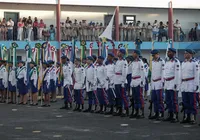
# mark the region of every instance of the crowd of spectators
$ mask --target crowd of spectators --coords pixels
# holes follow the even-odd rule
[[[20,18],[16,24],[11,18],[7,22],[5,18],[0,22],[0,40],[30,40],[28,41],[45,40],[54,41],[56,36],[56,31],[54,25],[47,27],[43,20],[36,17],[32,20],[30,16],[27,18]],[[121,23],[119,27],[120,41],[133,41],[137,39],[140,39],[144,41],[150,41],[155,40],[159,41],[164,41],[168,40],[168,22],[164,23],[162,21],[158,22],[156,19],[152,24],[150,22],[146,23],[143,23],[139,21],[135,23],[132,22],[123,24]],[[107,27],[102,24],[104,23],[92,22],[92,21],[88,23],[84,20],[78,22],[76,19],[72,22],[68,16],[66,21],[60,23],[60,33],[62,41],[69,41],[73,37],[79,40],[96,41],[101,34],[105,29]],[[180,22],[177,19],[174,25],[174,41],[180,42],[185,40],[186,36],[182,29]],[[189,33],[188,40],[191,41],[200,41],[200,26],[195,22],[195,27],[191,29]],[[113,38],[115,41],[115,28],[113,25]]]

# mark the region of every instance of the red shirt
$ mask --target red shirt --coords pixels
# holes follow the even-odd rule
[[[39,23],[39,28],[44,28],[45,24],[43,23]]]
[[[35,21],[34,20],[33,27],[38,27],[38,23],[39,22]]]
[[[24,25],[24,23],[20,22],[18,22],[18,27],[23,27]]]

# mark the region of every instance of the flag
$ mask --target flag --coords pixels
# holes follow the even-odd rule
[[[80,46],[81,44],[81,60],[82,62],[83,58],[86,58],[86,41],[82,40]]]
[[[124,47],[126,51],[126,58],[128,55],[128,45],[127,42],[124,46]]]
[[[73,64],[76,57],[76,53],[75,52],[76,48],[75,50],[76,42],[74,38],[72,38],[72,42],[71,51],[70,60]]]
[[[98,56],[101,56],[102,54],[102,42],[98,41],[97,40],[98,52]]]
[[[115,56],[115,51],[116,53],[115,48],[115,44],[112,40],[110,41],[113,48],[112,52]]]
[[[29,80],[29,75],[30,69],[29,62],[31,62],[31,48],[28,42],[25,47],[26,55],[26,72],[27,86],[29,83],[30,78]]]
[[[123,45],[121,42],[118,46],[118,50],[119,49],[124,46]]]
[[[89,52],[89,56],[92,56],[92,54],[93,42],[90,42]]]
[[[115,14],[115,10],[113,14],[113,15],[108,25],[104,31],[99,37],[100,38],[105,38],[109,40],[112,40],[112,35],[113,25]]]

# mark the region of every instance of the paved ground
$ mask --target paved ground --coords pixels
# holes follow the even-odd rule
[[[189,125],[173,124],[165,122],[157,122],[151,121],[147,119],[141,120],[135,120],[133,119],[116,117],[100,115],[100,114],[81,113],[73,112],[74,111],[58,110],[62,103],[60,100],[59,102],[52,104],[51,107],[47,108],[14,105],[0,104],[0,140],[190,140],[188,139],[196,140],[200,140],[200,127],[196,125],[193,126]],[[146,116],[148,115],[148,111],[146,109]]]

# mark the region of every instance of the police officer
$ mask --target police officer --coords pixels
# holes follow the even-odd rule
[[[122,49],[119,49],[117,53],[118,59],[116,62],[114,69],[115,69],[115,73],[114,82],[115,86],[116,100],[116,113],[115,111],[113,115],[116,116],[127,116],[129,115],[129,111],[128,109],[129,105],[125,90],[126,78],[128,69],[127,65],[128,66],[127,62],[124,58],[125,52],[126,54],[125,49],[121,48]],[[122,113],[122,107],[124,106],[126,113]]]
[[[105,65],[103,65],[104,58],[103,56],[99,56],[97,60],[98,65],[97,65],[96,69],[97,81],[97,94],[100,106],[100,109],[95,113],[99,113],[103,114],[105,111],[106,113],[106,109],[108,104],[107,94],[105,89],[106,87],[106,82],[107,74],[106,70]],[[104,111],[103,109],[104,106]]]
[[[88,109],[87,109],[82,112],[91,112],[92,110],[92,106],[94,102],[94,95],[93,90],[94,92],[97,83],[96,74],[95,68],[93,64],[94,59],[92,58],[94,57],[88,56],[87,59],[86,63],[87,63],[88,66],[87,66],[85,70],[86,76],[86,91],[88,95],[89,100],[88,101],[89,106]]]
[[[77,105],[75,109],[73,110],[76,111],[81,111],[81,105],[84,105],[83,91],[84,87],[85,77],[85,71],[83,66],[81,66],[81,60],[80,58],[76,58],[75,60],[75,64],[74,75],[73,73],[75,82],[74,86],[74,90],[76,105]]]
[[[154,115],[149,117],[149,119],[156,119],[158,120],[163,119],[164,115],[164,107],[163,96],[164,74],[164,70],[165,62],[161,57],[160,59],[159,50],[155,49],[151,51],[151,53],[153,58],[152,63],[152,67],[151,84],[151,89],[152,93],[151,96],[151,100],[153,104],[154,108]]]
[[[169,121],[174,122],[172,123],[178,122],[178,93],[181,81],[180,74],[181,74],[180,67],[180,63],[178,59],[176,57],[175,59],[176,49],[172,48],[169,48],[167,54],[168,58],[166,61],[164,69],[165,69],[164,74],[165,84],[164,89],[165,87],[165,101],[167,106],[168,112],[168,117],[163,121]]]
[[[1,66],[0,68],[1,80],[0,88],[1,92],[1,102],[5,103],[6,101],[6,96],[7,82],[8,78],[7,80],[8,76],[8,73],[6,69],[6,67],[7,61],[5,60],[1,60],[2,65]]]
[[[58,89],[58,95],[62,95],[62,85],[61,72],[60,62],[57,62],[56,65],[56,80],[57,78],[56,82],[56,86]]]
[[[182,73],[181,74],[182,83],[181,84],[182,97],[184,109],[184,117],[182,122],[180,123],[188,123],[195,124],[196,122],[197,107],[196,103],[196,92],[198,91],[199,85],[199,69],[198,62],[193,59],[192,58],[193,51],[190,49],[186,49],[184,54],[185,60],[182,64],[181,69]]]
[[[72,71],[71,67],[67,61],[68,57],[67,59],[67,56],[63,56],[61,57],[63,66],[62,67],[63,71],[62,69],[62,74],[64,79],[63,83],[64,93],[64,106],[59,109],[69,109],[68,103],[69,104],[73,103],[72,102],[72,93],[71,89],[72,81]]]
[[[49,66],[48,62],[43,62],[43,73],[42,84],[42,88],[44,95],[44,104],[41,106],[46,107],[50,107],[50,94],[49,96],[50,92],[50,77]]]
[[[8,89],[11,96],[10,97],[10,102],[7,103],[11,104],[15,104],[16,102],[16,72],[14,67],[13,66],[13,62],[8,62],[9,66],[9,70],[8,85]]]
[[[30,83],[30,87],[32,95],[32,99],[33,103],[31,105],[35,106],[38,105],[38,76],[37,72],[36,63],[32,61],[31,60],[30,65],[31,70],[29,75]]]
[[[127,88],[128,94],[130,97],[130,85],[132,77],[132,65],[131,65],[133,60],[132,56],[130,56],[126,57],[126,59],[128,64],[128,68],[127,79]]]
[[[134,50],[132,54],[134,60],[131,65],[132,65],[132,78],[131,82],[132,92],[132,99],[134,103],[135,114],[133,114],[133,111],[130,117],[131,118],[144,118],[144,101],[143,92],[143,88],[145,84],[145,74],[143,61],[138,57],[142,54],[141,53],[139,50]],[[139,111],[140,109],[141,113]]]
[[[114,64],[113,60],[114,58],[114,54],[112,53],[108,53],[108,55],[106,65],[106,69],[107,75],[106,73],[107,79],[106,78],[107,82],[107,86],[106,86],[108,98],[110,109],[110,111],[105,113],[105,115],[109,115],[113,114],[115,102],[116,95],[114,89],[114,75],[115,77]]]
[[[48,62],[49,66],[50,78],[50,90],[51,94],[52,102],[56,102],[56,78],[57,80],[56,75],[56,69],[54,65],[54,61],[50,60]]]
[[[25,68],[24,63],[23,61],[19,61],[18,63],[17,78],[17,86],[20,97],[20,101],[19,104],[25,104],[23,105],[27,104],[27,94],[26,96],[27,92],[27,79],[26,66]]]

